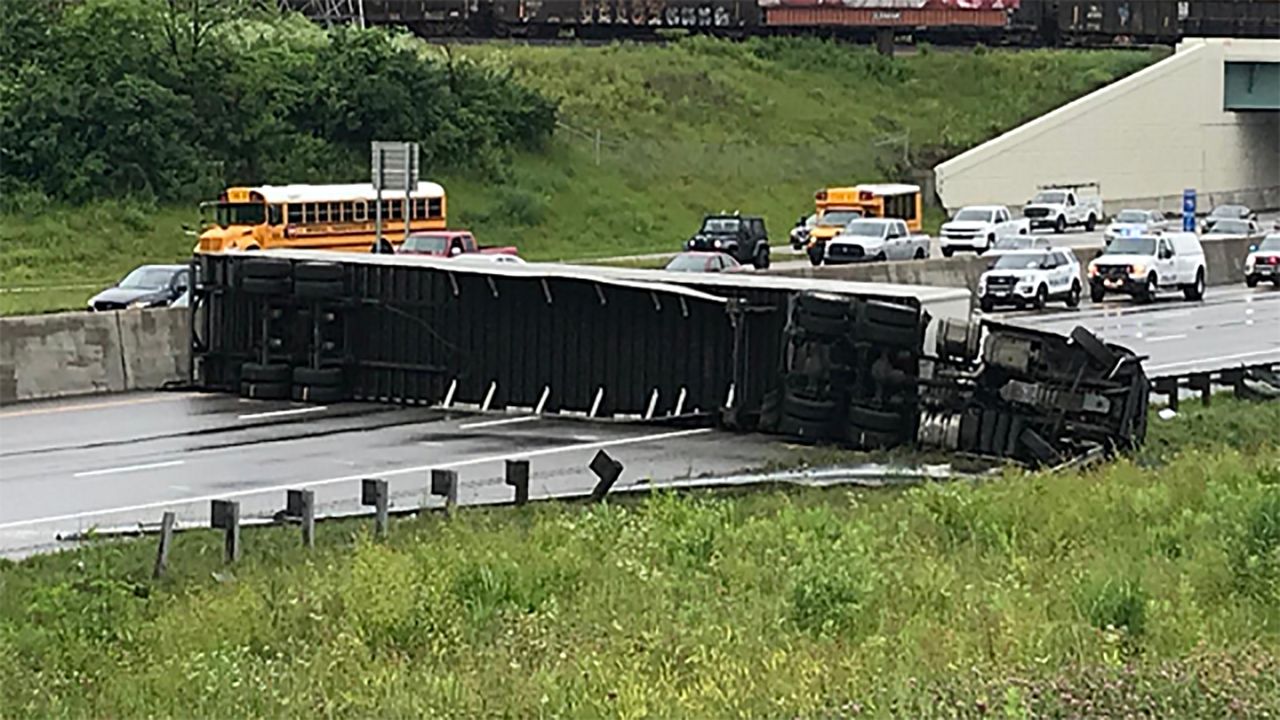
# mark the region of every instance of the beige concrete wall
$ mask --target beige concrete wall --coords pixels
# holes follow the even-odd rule
[[[187,379],[190,353],[190,315],[188,309],[156,309],[100,313],[82,312],[0,318],[0,405],[26,400],[133,390],[155,389]]]
[[[1184,188],[1197,188],[1202,207],[1230,201],[1244,202],[1256,208],[1280,208],[1280,112],[1231,113],[1222,109],[1225,60],[1280,61],[1280,40],[1193,40],[1184,41],[1173,56],[1045,115],[935,167],[938,195],[950,210],[968,204],[999,203],[1020,207],[1041,183],[1100,181],[1108,213],[1127,205],[1179,211]]]

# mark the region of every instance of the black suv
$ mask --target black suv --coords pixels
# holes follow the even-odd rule
[[[728,254],[743,264],[751,264],[760,269],[768,268],[770,263],[768,237],[763,218],[754,216],[728,215],[707,215],[704,219],[700,230],[685,245],[688,251],[713,251]]]

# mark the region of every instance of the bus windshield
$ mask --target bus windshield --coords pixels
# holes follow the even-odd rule
[[[266,222],[266,206],[262,203],[217,203],[214,207],[214,222],[221,227],[226,227],[234,225],[259,225]]]
[[[843,227],[852,221],[863,217],[863,212],[856,210],[832,210],[823,213],[817,221],[818,225],[828,227]]]

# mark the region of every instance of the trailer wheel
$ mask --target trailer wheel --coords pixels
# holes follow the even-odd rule
[[[257,399],[287,399],[289,395],[289,384],[285,382],[264,382],[242,381],[240,387],[240,393],[242,397]]]
[[[266,364],[247,362],[241,365],[240,376],[242,382],[261,383],[288,383],[290,379],[290,365],[282,363],[274,363]]]
[[[344,286],[342,280],[297,280],[294,284],[294,291],[297,296],[307,298],[326,298],[339,297],[344,294]]]
[[[294,269],[294,276],[297,281],[341,281],[344,277],[344,269],[341,264],[332,262],[310,261],[299,263]]]
[[[343,368],[321,368],[297,367],[292,370],[292,380],[294,384],[322,387],[337,387],[342,385],[343,375]]]
[[[292,398],[298,402],[322,403],[338,402],[345,399],[345,394],[340,388],[327,386],[294,384],[292,388]]]
[[[248,294],[265,295],[286,295],[290,293],[292,288],[290,280],[286,277],[280,278],[244,277],[241,281],[241,290]]]
[[[272,258],[252,257],[240,260],[239,267],[240,273],[243,278],[277,279],[288,278],[292,271],[292,265],[289,261]]]
[[[851,404],[848,408],[848,422],[850,426],[858,428],[862,430],[883,433],[902,434],[908,423],[908,419],[904,414],[857,404]]]

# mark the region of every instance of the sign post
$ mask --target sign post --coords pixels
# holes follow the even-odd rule
[[[1184,189],[1183,198],[1182,231],[1195,232],[1195,221],[1197,202],[1197,196],[1195,188]]]
[[[396,142],[374,141],[372,145],[372,181],[376,197],[375,226],[375,250],[381,252],[385,246],[383,238],[383,215],[382,194],[384,190],[391,192],[403,190],[405,194],[405,205],[401,214],[404,225],[404,237],[409,236],[409,221],[412,215],[412,190],[417,187],[419,174],[419,144],[411,142]]]

